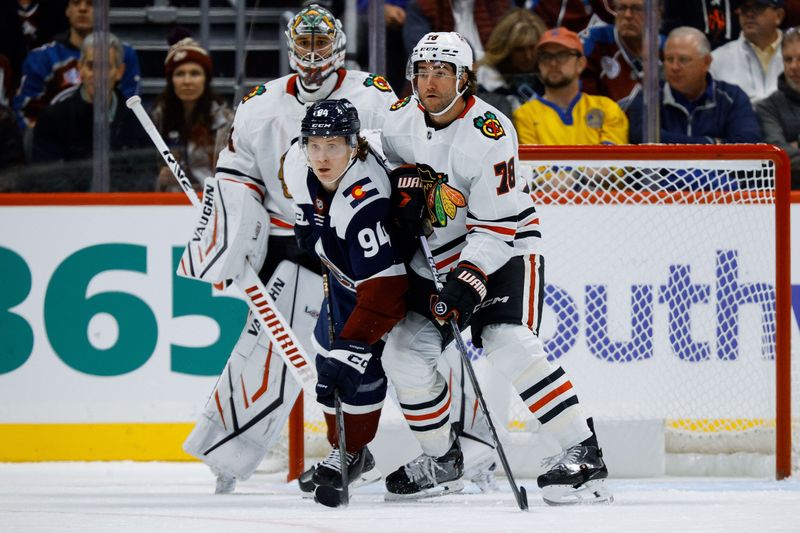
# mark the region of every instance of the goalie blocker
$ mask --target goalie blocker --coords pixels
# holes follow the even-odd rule
[[[241,183],[210,177],[204,182],[202,206],[190,240],[185,247],[178,270],[179,276],[215,283],[233,279],[243,273],[248,263],[257,271],[261,266],[266,255],[269,225],[269,216],[256,192]]]

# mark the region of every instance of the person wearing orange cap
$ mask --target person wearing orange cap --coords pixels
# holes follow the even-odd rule
[[[522,105],[513,115],[513,121],[518,133],[520,144],[568,145],[623,144],[628,143],[628,121],[625,114],[616,103],[607,97],[586,94],[580,91],[580,76],[586,65],[582,44],[577,34],[565,28],[561,27],[549,30],[543,35],[536,48],[537,67],[545,89],[544,94]]]
[[[154,122],[189,178],[198,189],[206,177],[213,175],[218,153],[225,144],[233,117],[233,112],[213,90],[210,85],[213,75],[213,63],[209,53],[191,38],[186,37],[173,44],[169,50],[164,64],[165,68],[166,86],[158,98],[152,113]],[[180,187],[173,177],[168,167],[162,165],[157,179],[156,191],[179,191]]]

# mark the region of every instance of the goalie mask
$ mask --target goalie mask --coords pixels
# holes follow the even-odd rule
[[[299,74],[302,84],[306,89],[317,90],[331,74],[344,65],[344,61],[346,38],[339,20],[334,17],[329,10],[314,4],[299,11],[289,22],[285,34],[288,41],[289,51],[289,60],[291,68]]]
[[[326,188],[335,188],[339,181],[355,158],[358,150],[358,136],[360,129],[360,122],[356,108],[346,99],[317,101],[308,109],[301,123],[301,134],[300,139],[301,147],[309,165]]]
[[[455,32],[432,32],[425,35],[414,48],[408,60],[406,71],[406,78],[411,81],[414,94],[417,100],[424,109],[424,106],[419,96],[416,79],[421,63],[425,62],[430,63],[435,67],[437,63],[449,63],[453,68],[455,73],[456,93],[450,104],[441,111],[435,113],[428,111],[430,115],[439,116],[448,112],[459,98],[461,98],[467,89],[469,83],[464,83],[463,87],[459,89],[463,75],[472,69],[473,61],[473,54],[471,46],[461,35]]]

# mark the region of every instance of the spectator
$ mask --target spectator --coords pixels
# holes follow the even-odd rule
[[[547,28],[564,27],[574,32],[579,33],[585,29],[606,23],[612,23],[614,19],[614,12],[611,8],[611,0],[533,0],[525,3],[530,5],[531,10],[543,20]]]
[[[62,168],[54,167],[59,178],[64,179],[64,183],[52,183],[54,189],[87,190],[91,174],[91,164],[93,153],[93,111],[94,89],[93,77],[94,61],[94,34],[89,34],[82,42],[78,65],[82,82],[70,90],[63,99],[44,109],[33,131],[33,158],[37,163],[76,162]],[[135,156],[140,154],[126,151],[131,149],[148,147],[149,143],[135,116],[126,108],[122,94],[113,86],[124,76],[125,64],[120,60],[124,53],[120,41],[114,36],[109,34],[109,61],[108,70],[110,138],[109,145],[112,153],[111,174],[115,189],[135,189],[148,172],[152,177],[152,156],[148,149],[146,160],[151,168],[144,172],[141,165],[135,165],[142,159]]]
[[[541,91],[541,84],[535,76],[535,49],[539,39],[547,28],[538,16],[525,9],[518,8],[507,13],[493,30],[488,40],[484,57],[478,63],[477,79],[479,84],[477,95],[495,107],[508,117],[522,104],[534,97]]]
[[[753,102],[766,97],[777,89],[777,80],[783,69],[783,62],[779,50],[783,33],[779,28],[784,15],[783,0],[744,0],[739,8],[739,18],[742,30],[738,39],[716,49],[712,52],[713,60],[711,74],[718,80],[739,85]]]
[[[670,33],[664,48],[664,71],[666,82],[661,82],[660,101],[661,142],[699,144],[761,142],[761,134],[757,120],[747,95],[738,86],[714,79],[709,72],[712,59],[709,42],[699,30],[689,27],[678,27]],[[634,97],[628,112],[629,121],[631,125],[630,138],[632,143],[642,143],[643,104],[641,92]]]
[[[10,60],[12,75],[11,84],[15,93],[20,80],[23,60],[30,51],[52,40],[56,34],[66,31],[68,26],[65,10],[67,0],[7,0],[0,3],[0,53],[6,56]]]
[[[778,146],[786,152],[791,161],[792,189],[800,189],[800,149],[798,145],[800,138],[800,30],[794,27],[785,33],[782,43],[782,57],[785,71],[780,76],[778,82],[778,90],[756,104],[756,111],[764,136],[765,142]]]
[[[626,116],[616,103],[606,97],[585,94],[580,91],[580,75],[586,65],[582,44],[577,34],[565,28],[556,28],[545,32],[536,49],[536,55],[540,77],[544,86],[544,95],[521,106],[513,115],[513,122],[521,144],[568,145],[624,144],[628,142],[628,122]],[[585,182],[576,182],[576,175],[568,168],[556,168],[551,171],[534,173],[533,183],[539,189],[552,189],[565,190],[582,186],[605,187],[616,181],[617,175],[613,172],[601,172],[593,175]]]
[[[78,64],[81,44],[86,36],[92,32],[94,12],[92,0],[69,0],[66,10],[69,27],[68,33],[58,35],[52,42],[32,51],[25,60],[23,67],[23,80],[18,92],[14,99],[14,107],[21,129],[33,127],[42,111],[60,92],[81,82]],[[120,89],[123,96],[127,98],[137,93],[139,80],[139,65],[137,55],[131,47],[124,45],[124,75],[120,81]]]
[[[513,115],[513,122],[518,134],[520,144],[569,145],[623,144],[628,143],[628,124],[627,117],[617,104],[607,97],[584,94],[580,90],[580,76],[586,65],[582,44],[577,34],[565,28],[555,28],[546,32],[535,49],[539,72],[544,88],[544,95],[521,106]]]
[[[194,40],[186,37],[171,45],[165,61],[166,87],[158,98],[152,113],[153,120],[189,179],[199,190],[206,177],[214,175],[217,155],[226,142],[233,116],[233,112],[211,88],[213,69],[212,60],[208,52]],[[168,167],[162,165],[155,188],[160,191],[181,191],[180,187]]]
[[[640,84],[643,74],[642,49],[643,51],[644,0],[615,0],[614,5],[616,12],[615,23],[590,29],[584,41],[584,49],[587,60],[587,65],[582,78],[583,89],[586,93],[606,96],[617,102],[631,94]],[[663,46],[663,36],[659,36],[659,46]]]
[[[736,13],[736,5],[739,0],[697,0],[693,1],[679,0],[664,0],[661,33],[667,34],[677,27],[684,26],[691,26],[703,32],[709,40],[712,50],[738,37],[740,30],[739,19]]]
[[[494,27],[513,5],[511,0],[411,0],[406,7],[406,20],[403,31],[403,37],[407,56],[424,35],[432,31],[441,32],[456,31],[466,39],[473,49],[475,61],[480,60],[484,53],[484,48]]]

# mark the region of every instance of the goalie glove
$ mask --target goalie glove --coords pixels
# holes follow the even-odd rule
[[[333,342],[331,349],[318,367],[318,381],[316,387],[318,403],[333,397],[334,391],[337,387],[342,398],[349,398],[355,395],[360,384],[371,356],[370,346],[364,342],[354,341],[338,340]]]
[[[205,180],[202,205],[199,218],[194,227],[192,239],[187,243],[177,271],[179,276],[215,283],[236,278],[243,273],[248,263],[258,272],[266,257],[269,226],[269,216],[256,193],[242,183],[209,177]]]
[[[476,266],[468,262],[462,262],[454,269],[448,273],[445,285],[439,294],[431,297],[431,311],[435,319],[443,325],[453,317],[461,330],[468,324],[477,305],[481,303],[486,296],[488,279],[486,275]]]

